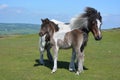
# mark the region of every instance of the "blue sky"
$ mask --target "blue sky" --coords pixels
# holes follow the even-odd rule
[[[42,18],[46,18],[55,19],[66,22],[69,22],[71,18],[83,12],[84,12],[85,7],[89,6],[95,8],[99,11],[100,11],[103,18],[103,29],[116,27],[120,27],[120,9],[119,11],[120,5],[120,0],[0,0],[0,23],[25,23],[40,24],[40,19]]]

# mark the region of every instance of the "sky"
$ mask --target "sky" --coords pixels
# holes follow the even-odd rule
[[[47,18],[52,19],[54,19],[65,22],[69,22],[71,18],[84,12],[85,7],[92,7],[98,10],[101,14],[103,18],[103,23],[102,28],[105,29],[117,27],[120,27],[120,0],[0,0],[0,23],[28,23],[37,24],[41,24],[41,19]]]

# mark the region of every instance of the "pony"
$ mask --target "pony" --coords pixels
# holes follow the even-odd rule
[[[52,21],[48,20],[50,19],[44,19],[46,20],[41,19],[42,22],[41,27],[39,34],[42,38],[45,35],[49,36],[49,42],[52,48],[54,55],[54,65],[51,73],[54,73],[57,69],[57,65],[58,53],[59,49],[67,49],[72,48],[72,56],[71,61],[69,66],[69,70],[71,71],[75,71],[75,66],[74,62],[77,56],[78,68],[76,74],[78,75],[83,71],[84,57],[84,49],[86,45],[88,40],[89,32],[93,32],[92,33],[94,37],[96,41],[97,39],[97,41],[102,39],[101,27],[102,23],[102,17],[100,13],[100,11],[99,13],[96,9],[89,7],[88,6],[85,10],[85,13],[81,14],[80,15],[76,17],[71,20],[70,25],[71,30],[68,30],[62,31],[61,27],[60,27]]]
[[[42,65],[44,65],[45,64],[43,58],[45,49],[47,51],[47,55],[48,59],[50,62],[51,64],[53,62],[53,58],[50,51],[51,47],[50,43],[49,42],[49,36],[47,35],[43,35],[45,36],[39,37],[39,47],[40,57],[39,61],[36,62],[38,62]],[[54,19],[50,20],[52,21],[58,25],[62,31],[72,30],[71,29],[69,26],[69,23],[64,23],[60,21]],[[44,19],[47,20],[47,19],[48,18]]]

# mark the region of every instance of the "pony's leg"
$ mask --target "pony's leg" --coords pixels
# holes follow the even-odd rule
[[[39,40],[39,47],[40,57],[40,61],[39,59],[40,64],[43,64],[44,65],[43,55],[45,48],[45,43],[46,45],[45,39],[44,41],[42,37],[40,37]]]
[[[84,51],[82,51],[82,64],[84,65],[84,58],[85,54],[84,56]],[[83,66],[83,67],[84,67],[85,66]]]
[[[53,46],[52,48],[54,53],[54,65],[51,73],[54,73],[57,69],[57,65],[58,53],[58,47],[57,46]]]
[[[39,59],[40,64],[44,65],[43,55],[44,51],[44,48],[42,47],[39,48],[40,54],[40,61]]]
[[[77,53],[78,65],[78,69],[76,73],[78,76],[83,70],[83,56],[82,52],[78,49]]]
[[[51,48],[50,43],[47,43],[46,48],[47,52],[47,56],[50,62],[53,62],[53,58],[51,54],[50,49]]]
[[[83,70],[86,69],[87,69],[84,65],[84,58],[85,54],[84,53],[84,49],[82,52],[83,56],[82,60],[83,66]],[[78,66],[78,59],[76,62],[76,66]]]
[[[76,71],[75,66],[75,62],[74,64],[76,57],[76,53],[74,49],[72,50],[72,54],[71,61],[69,67],[69,71]]]

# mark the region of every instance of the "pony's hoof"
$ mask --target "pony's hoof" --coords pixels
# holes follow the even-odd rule
[[[77,70],[76,75],[80,75],[82,73],[80,72],[85,73],[83,71],[78,71]]]
[[[41,61],[38,62],[42,65],[45,65],[44,61],[39,60]]]
[[[77,70],[76,75],[80,75],[80,71],[79,73]]]
[[[77,71],[75,69],[69,68],[69,71],[72,72]]]
[[[51,73],[55,73],[57,69],[53,69]]]
[[[55,72],[52,71],[51,73],[53,74]]]
[[[53,73],[55,73],[55,71],[50,72]]]

